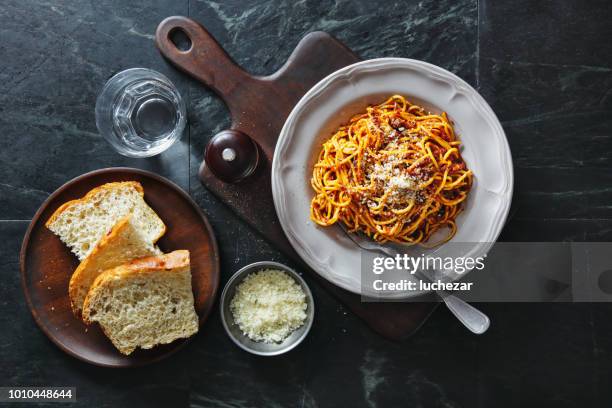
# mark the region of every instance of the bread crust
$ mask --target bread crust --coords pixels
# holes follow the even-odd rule
[[[92,300],[99,289],[113,280],[118,279],[122,279],[130,276],[151,274],[163,270],[170,272],[182,272],[183,269],[190,266],[189,250],[177,250],[167,254],[142,258],[134,260],[114,268],[108,270],[99,275],[91,286],[83,304],[82,317],[83,321],[89,325],[93,323],[90,319],[91,307]]]

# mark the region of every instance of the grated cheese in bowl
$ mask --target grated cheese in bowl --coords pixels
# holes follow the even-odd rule
[[[235,295],[231,301],[230,308],[235,322],[246,336],[255,341],[262,341],[268,343],[276,343],[281,342],[295,330],[302,326],[307,317],[306,312],[307,307],[306,296],[301,286],[285,272],[274,269],[265,269],[248,275],[237,287]]]

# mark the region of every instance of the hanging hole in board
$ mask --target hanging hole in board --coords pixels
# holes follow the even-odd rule
[[[179,28],[174,28],[169,32],[168,36],[171,42],[175,45],[177,49],[183,52],[186,52],[190,50],[192,46],[192,42],[188,35],[187,35],[183,29]]]

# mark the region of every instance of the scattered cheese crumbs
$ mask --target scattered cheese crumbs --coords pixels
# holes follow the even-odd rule
[[[390,178],[388,184],[391,188],[400,189],[410,189],[414,190],[417,186],[414,180],[406,175],[400,176],[394,176]]]
[[[419,190],[419,182],[417,178],[408,174],[404,169],[399,170],[404,164],[404,160],[400,157],[390,155],[384,164],[377,163],[372,166],[367,166],[365,172],[368,184],[372,179],[378,183],[377,187],[383,191],[389,191],[388,201],[391,205],[405,207],[408,203],[414,199],[418,199],[417,193]],[[377,202],[370,200],[366,203],[370,209],[378,206]]]
[[[236,289],[236,293],[230,304],[230,309],[236,322],[244,334],[254,341],[262,341],[269,343],[282,341],[295,330],[303,325],[306,318],[306,297],[301,287],[289,276],[281,270],[265,269],[249,275],[244,280]]]

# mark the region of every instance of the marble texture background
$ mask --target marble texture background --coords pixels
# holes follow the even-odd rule
[[[240,1],[168,0],[102,1],[4,0],[0,6],[0,269],[0,385],[50,385],[78,387],[78,406],[125,407],[397,407],[608,407],[612,401],[612,304],[481,304],[494,322],[489,332],[480,338],[469,334],[441,307],[415,336],[401,343],[388,342],[375,334],[311,280],[318,310],[312,333],[297,350],[278,358],[260,358],[243,353],[225,336],[216,310],[190,346],[168,360],[143,369],[116,371],[89,366],[62,353],[38,330],[26,306],[19,281],[18,252],[28,222],[42,201],[65,181],[93,169],[122,165],[149,169],[164,175],[188,190],[209,216],[221,246],[223,282],[242,265],[260,260],[288,261],[213,198],[199,183],[196,174],[207,139],[230,124],[227,110],[211,92],[171,68],[158,54],[153,43],[154,28],[166,15],[188,15],[203,23],[243,68],[260,75],[278,70],[304,33],[322,29],[341,39],[363,58],[394,56],[422,59],[453,71],[475,86],[493,107],[508,134],[515,164],[516,184],[512,213],[501,239],[508,241],[611,241],[612,235],[612,7],[608,1],[548,0],[489,1],[485,0],[371,2],[364,0]],[[94,121],[94,101],[105,80],[119,70],[138,66],[159,70],[173,80],[187,101],[190,125],[181,142],[159,157],[143,160],[122,158],[97,133]]]

